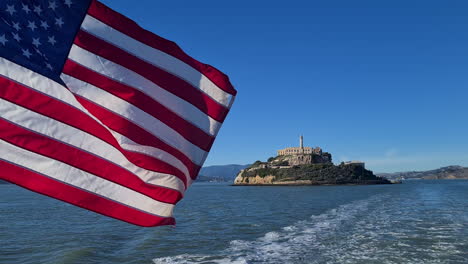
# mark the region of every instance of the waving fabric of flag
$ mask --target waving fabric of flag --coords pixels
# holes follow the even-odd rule
[[[142,226],[174,225],[173,208],[196,177],[233,102],[236,93],[227,76],[211,66],[198,62],[186,54],[174,43],[142,29],[134,22],[97,1],[83,0],[0,0],[0,178],[34,191],[104,215]]]

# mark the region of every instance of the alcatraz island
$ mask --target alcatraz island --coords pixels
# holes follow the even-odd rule
[[[269,158],[267,162],[257,161],[247,168],[240,171],[234,181],[234,186],[257,185],[284,185],[288,186],[295,185],[356,185],[379,184],[392,184],[389,180],[381,177],[377,177],[372,171],[366,169],[364,162],[357,161],[343,162],[337,166],[332,163],[332,155],[327,152],[323,152],[320,147],[303,147],[303,136],[300,136],[300,143],[299,147],[291,147],[283,149],[277,151],[277,156]]]

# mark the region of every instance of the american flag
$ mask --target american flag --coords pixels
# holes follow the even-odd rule
[[[97,1],[88,0],[0,0],[0,178],[34,191],[104,215],[142,226],[174,225],[173,209],[197,175],[232,104],[236,93],[227,76],[211,66],[201,63],[184,53],[176,44],[143,29],[134,22]]]

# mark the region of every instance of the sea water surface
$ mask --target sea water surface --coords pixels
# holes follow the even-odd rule
[[[468,263],[468,181],[408,181],[400,185],[278,187],[232,187],[225,184],[195,183],[176,209],[177,227],[141,228],[89,212],[28,191],[12,185],[0,185],[0,263],[227,263],[461,263]]]

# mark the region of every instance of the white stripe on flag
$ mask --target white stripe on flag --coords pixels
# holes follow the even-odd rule
[[[89,134],[78,129],[50,118],[24,108],[20,106],[4,100],[0,98],[0,110],[3,118],[24,128],[46,136],[54,140],[65,143],[78,149],[95,155],[124,169],[137,176],[143,181],[149,184],[160,186],[176,190],[183,194],[185,191],[185,185],[178,177],[168,174],[149,171],[137,166],[132,163],[119,151],[107,143]]]
[[[233,96],[227,93],[221,89],[208,78],[198,71],[180,60],[128,36],[91,16],[87,15],[81,27],[85,31],[111,44],[124,50],[138,58],[166,71],[186,81],[196,88],[200,90],[220,104],[226,107],[230,107],[230,103]]]
[[[190,142],[173,129],[147,113],[127,102],[105,91],[90,84],[64,74],[60,75],[67,85],[67,86],[72,92],[89,100],[99,105],[137,125],[169,145],[179,150],[183,153],[196,164],[203,164],[207,154],[206,152]]]
[[[169,92],[147,79],[133,71],[113,62],[88,51],[76,45],[73,45],[69,55],[69,59],[93,71],[103,75],[113,80],[136,89],[144,93],[187,121],[198,127],[210,135],[215,136],[221,127],[221,123],[210,117],[192,104]]]
[[[0,58],[0,64],[5,65],[5,67],[0,67],[0,75],[19,83],[24,86],[48,96],[76,108],[91,117],[99,123],[106,129],[115,135],[115,132],[111,130],[104,125],[96,118],[92,115],[79,103],[71,92],[65,87],[43,76],[3,58]],[[171,161],[167,163],[177,168],[181,168],[179,160],[170,154],[155,152],[159,154],[154,157],[163,161]],[[188,171],[184,165],[182,172]]]
[[[160,160],[178,169],[183,172],[186,177],[187,181],[187,187],[191,185],[192,180],[189,173],[188,169],[182,162],[172,155],[163,150],[154,147],[142,145],[139,144],[113,130],[110,130],[114,137],[119,143],[122,148],[126,150],[135,152],[149,156]]]
[[[10,163],[23,167],[41,174],[48,177],[92,193],[96,194],[105,198],[148,213],[159,216],[166,217],[172,217],[174,205],[160,202],[127,188],[78,169],[56,160],[31,152],[8,143],[0,139],[0,158]]]
[[[67,88],[60,84],[52,80],[30,70],[14,63],[6,59],[0,57],[0,65],[4,65],[0,69],[0,75],[1,75],[24,86],[58,100],[76,108],[89,115],[88,111],[79,103],[71,92]]]

